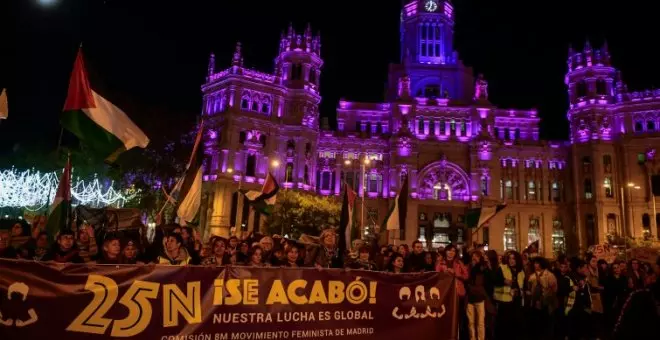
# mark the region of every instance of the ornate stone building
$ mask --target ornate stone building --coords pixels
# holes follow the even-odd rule
[[[450,1],[408,1],[401,11],[401,63],[390,65],[386,101],[379,103],[340,101],[336,112],[337,127],[334,131],[319,122],[319,81],[323,64],[320,35],[313,35],[310,26],[300,35],[291,26],[281,38],[273,74],[245,68],[238,43],[229,68],[216,72],[213,54],[209,63],[207,82],[202,86],[207,133],[205,143],[207,158],[205,181],[208,194],[206,223],[217,233],[226,235],[232,227],[248,231],[258,227],[264,217],[252,214],[236,191],[238,186],[259,188],[269,169],[284,188],[309,191],[324,195],[339,195],[346,181],[365,199],[364,228],[382,221],[405,176],[409,178],[410,194],[407,224],[397,235],[388,235],[397,243],[409,243],[419,238],[430,247],[467,242],[488,243],[492,249],[521,249],[539,239],[543,255],[551,256],[554,251],[569,251],[606,241],[608,234],[658,235],[650,183],[658,171],[655,161],[655,148],[660,145],[660,91],[628,92],[610,61],[607,45],[595,50],[587,44],[582,52],[570,51],[566,76],[569,98],[570,141],[539,141],[539,118],[536,111],[497,108],[488,101],[488,82],[481,76],[474,79],[472,69],[463,65],[452,45],[454,14]],[[469,209],[506,202],[507,206],[481,228],[467,228],[466,217]]]

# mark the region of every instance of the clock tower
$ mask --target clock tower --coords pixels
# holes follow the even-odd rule
[[[408,3],[404,6],[401,17],[402,45],[402,58],[408,53],[410,58],[415,62],[430,64],[453,64],[457,62],[453,52],[453,27],[454,21],[453,8],[449,0],[417,0]]]
[[[472,101],[474,79],[470,68],[464,67],[453,47],[454,10],[450,0],[408,0],[403,6],[401,13],[400,33],[401,55],[401,63],[390,67],[388,94],[388,98],[393,99],[399,98],[397,83],[403,76],[409,81],[411,97],[445,98],[461,102],[468,103]]]

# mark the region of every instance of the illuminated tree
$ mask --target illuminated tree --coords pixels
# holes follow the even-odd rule
[[[338,227],[341,208],[341,201],[334,197],[327,197],[291,190],[280,190],[277,195],[277,203],[273,214],[267,218],[265,225],[265,232],[269,234],[279,234],[283,233],[291,238],[297,238],[302,234],[315,235],[319,235],[321,230],[327,227]]]

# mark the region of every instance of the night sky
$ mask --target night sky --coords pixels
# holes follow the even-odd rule
[[[51,6],[40,6],[38,0],[2,1],[0,13],[10,15],[0,20],[2,43],[0,58],[0,87],[8,88],[10,118],[0,124],[0,156],[35,148],[55,149],[59,135],[58,114],[64,102],[69,76],[77,48],[81,41],[91,75],[107,98],[121,106],[152,140],[175,137],[191,126],[201,109],[200,87],[205,78],[209,52],[215,52],[218,70],[228,67],[236,41],[242,41],[246,66],[271,72],[280,34],[291,21],[300,32],[309,21],[314,31],[321,30],[324,65],[321,78],[322,115],[329,116],[333,125],[338,99],[382,101],[389,62],[398,62],[400,0],[304,1],[295,0],[241,1],[54,0]],[[588,0],[530,1],[454,0],[456,20],[454,45],[464,63],[487,77],[491,102],[501,107],[537,108],[542,118],[541,132],[542,138],[565,139],[569,133],[566,121],[567,96],[563,80],[569,43],[580,49],[588,36],[595,48],[607,38],[614,64],[620,68],[630,89],[642,89],[660,85],[660,65],[656,48],[660,31],[652,1],[627,1],[615,2]]]

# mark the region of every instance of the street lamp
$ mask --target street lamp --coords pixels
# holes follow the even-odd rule
[[[58,0],[38,0],[39,5],[43,6],[45,7],[54,5],[57,1]]]
[[[275,159],[275,161],[274,159],[271,163],[271,166],[274,168],[278,168],[280,166],[280,162],[279,161]]]
[[[363,185],[362,194],[361,215],[361,231],[364,231],[364,215],[365,201],[367,193],[367,186],[368,182],[366,179],[366,166],[370,164],[370,160],[367,155],[365,158],[363,162],[362,163],[362,181]]]
[[[625,197],[624,188],[622,185],[620,188],[620,192],[621,200],[620,198],[621,205],[620,203],[622,219],[622,224],[625,229],[626,234],[628,232],[628,228],[625,228],[627,224],[632,224],[632,237],[635,237],[634,227],[634,223],[627,223],[627,217],[625,206]],[[641,187],[632,182],[628,182],[626,186],[628,190],[629,200],[629,204],[631,200],[632,202],[631,189],[639,190]],[[632,211],[629,215],[632,216]]]

